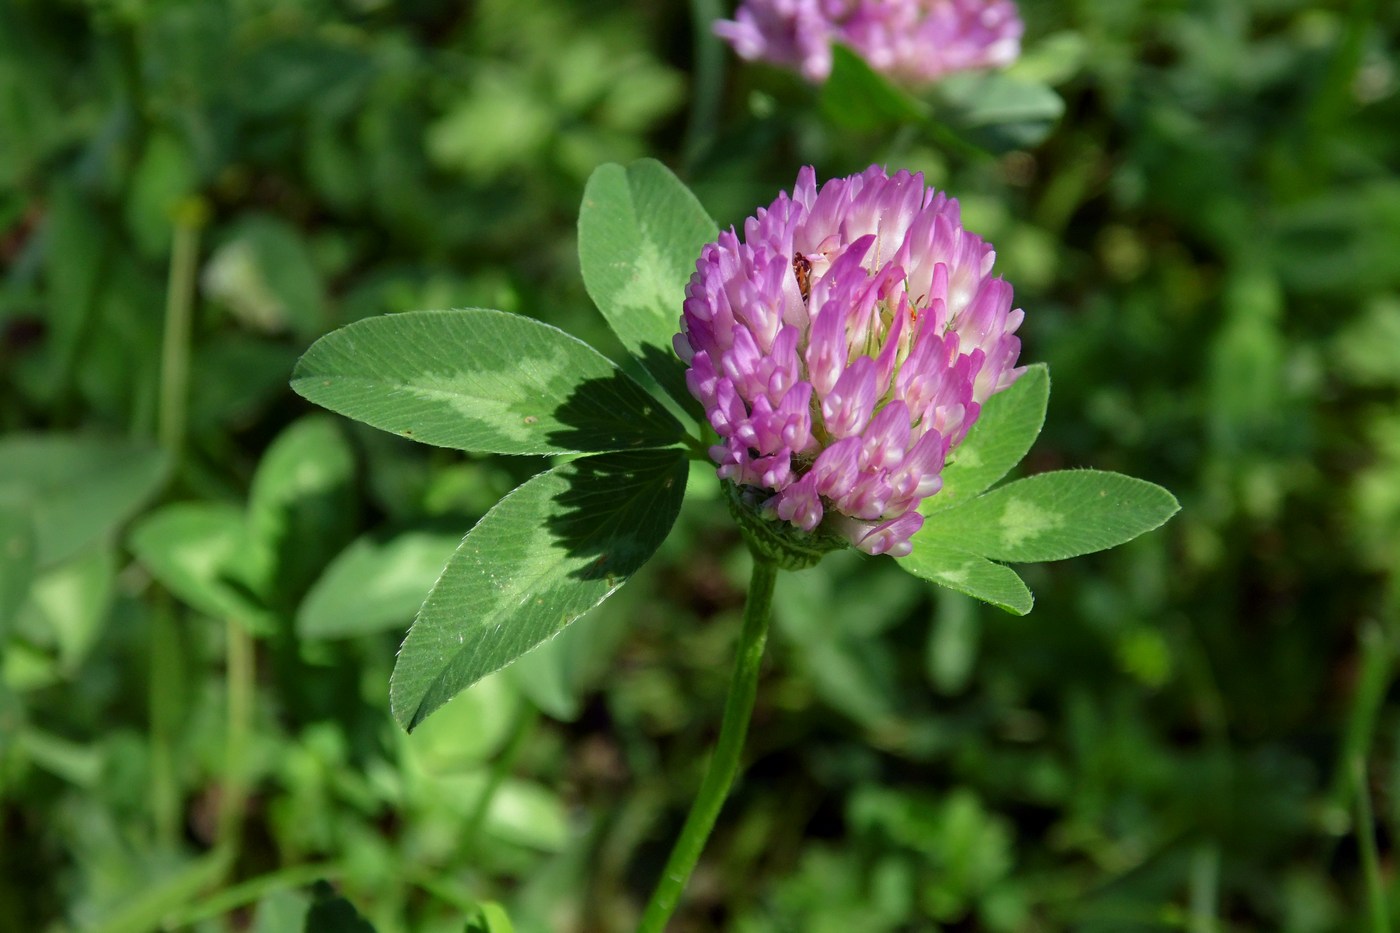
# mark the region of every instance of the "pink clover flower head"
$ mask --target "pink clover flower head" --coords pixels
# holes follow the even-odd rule
[[[733,20],[717,21],[713,30],[747,60],[763,60],[798,70],[808,82],[825,82],[832,68],[832,43],[846,44],[878,71],[906,84],[927,84],[955,72],[1006,66],[1018,58],[1024,25],[1013,0],[742,0]]]
[[[733,227],[703,248],[688,286],[675,351],[688,366],[686,381],[721,440],[709,450],[720,477],[748,490],[763,515],[811,533],[820,526],[868,553],[902,556],[911,551],[910,536],[922,526],[919,502],[939,491],[944,460],[975,422],[986,399],[1018,378],[1020,309],[1013,310],[1011,285],[992,275],[993,247],[962,228],[958,202],[925,185],[922,175],[873,167],[857,175],[828,181],[818,190],[813,168],[802,168],[791,196],[785,192],[744,222],[742,240]]]

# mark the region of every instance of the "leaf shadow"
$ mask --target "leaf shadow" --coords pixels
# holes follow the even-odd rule
[[[651,449],[613,452],[579,458],[558,469],[567,481],[567,488],[557,496],[544,525],[561,549],[581,565],[569,575],[580,580],[624,581],[654,554],[678,516],[687,473],[685,456],[679,449]]]
[[[703,418],[703,409],[698,401],[690,394],[685,381],[685,366],[669,346],[663,348],[655,344],[645,343],[640,348],[637,358],[643,367],[657,382],[660,388],[674,399],[685,412],[698,420]]]
[[[551,413],[554,421],[561,426],[549,431],[545,438],[550,444],[563,449],[590,452],[645,449],[674,445],[683,437],[683,428],[662,403],[621,370],[614,370],[609,377],[587,379],[579,383]],[[636,417],[628,421],[627,413],[635,413]]]

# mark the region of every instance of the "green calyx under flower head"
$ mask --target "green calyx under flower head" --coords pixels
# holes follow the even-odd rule
[[[767,495],[766,491],[739,486],[726,479],[723,484],[729,508],[756,560],[764,560],[784,570],[800,570],[816,565],[826,554],[851,546],[846,537],[819,527],[809,532],[776,517],[761,507]]]

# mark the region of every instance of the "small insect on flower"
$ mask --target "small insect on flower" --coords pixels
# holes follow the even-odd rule
[[[742,240],[732,228],[703,249],[687,289],[675,351],[688,364],[687,383],[722,442],[709,449],[721,478],[735,485],[762,515],[805,532],[836,534],[867,553],[908,554],[911,536],[923,524],[917,506],[942,488],[941,471],[949,453],[964,437],[988,398],[1018,378],[1020,310],[1012,310],[1012,287],[991,274],[995,255],[990,245],[962,228],[958,204],[905,170],[890,176],[874,165],[859,175],[828,181],[818,190],[813,169],[802,168],[791,197],[786,193],[745,221]]]
[[[797,282],[801,298],[804,303],[809,300],[810,288],[811,262],[804,255],[794,254],[792,261],[793,272]]]

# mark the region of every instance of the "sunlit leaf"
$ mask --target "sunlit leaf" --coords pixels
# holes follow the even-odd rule
[[[381,429],[430,444],[483,452],[531,454],[604,451],[666,445],[680,438],[680,426],[655,399],[593,348],[560,330],[527,317],[482,309],[404,313],[362,320],[323,337],[307,351],[295,369],[291,387],[311,401]]]
[[[977,556],[946,546],[940,541],[919,540],[916,534],[914,552],[898,560],[899,565],[916,576],[999,607],[1017,615],[1025,615],[1032,609],[1034,600],[1030,591],[1012,569]]]
[[[493,837],[543,851],[558,852],[566,848],[570,836],[567,810],[557,791],[535,782],[513,779],[504,780],[491,802],[485,817],[484,828]]]
[[[703,245],[717,238],[718,229],[694,195],[661,163],[645,158],[629,165],[605,164],[596,169],[586,185],[579,217],[579,258],[586,289],[616,334],[659,384],[688,411],[698,414],[699,408],[684,384],[684,367],[673,351],[672,338],[678,331],[685,289]]]
[[[953,460],[943,471],[943,486],[940,492],[921,503],[920,510],[926,516],[967,501],[985,490],[1002,477],[1024,457],[1039,434],[1044,421],[1050,386],[1048,368],[1042,363],[1028,368],[1013,385],[990,398],[965,439],[953,452]]]
[[[1151,483],[1119,474],[1090,470],[1048,472],[1010,483],[957,508],[931,514],[913,540],[916,555],[929,548],[953,548],[996,560],[1024,562],[1059,560],[1114,547],[1162,525],[1180,507],[1171,493]]]

